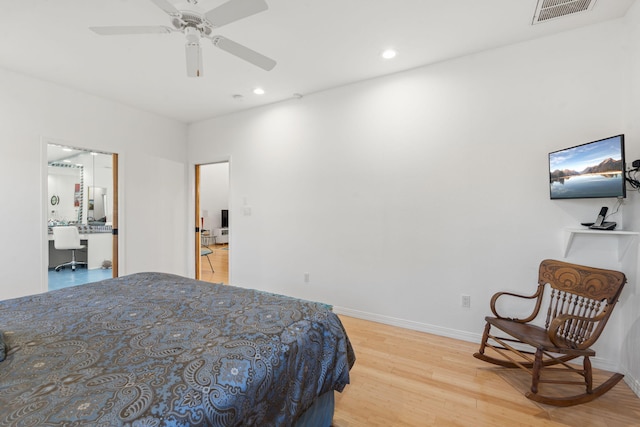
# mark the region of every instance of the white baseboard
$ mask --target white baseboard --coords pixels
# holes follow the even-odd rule
[[[482,335],[428,324],[402,319],[387,316],[334,306],[333,310],[336,314],[343,315],[384,324],[403,328],[461,340],[480,344]]]
[[[408,320],[345,308],[334,306],[333,310],[336,314],[343,315],[379,323],[403,328],[432,334],[457,339],[464,341],[480,344],[482,338],[482,334],[473,333]],[[595,368],[616,372],[621,372],[620,366],[609,360],[594,357],[591,362]],[[640,397],[640,382],[635,378],[626,373],[625,374],[624,380],[636,395]]]

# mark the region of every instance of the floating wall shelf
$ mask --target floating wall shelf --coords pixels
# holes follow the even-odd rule
[[[565,231],[565,240],[564,257],[567,257],[573,242],[575,236],[579,234],[587,235],[591,235],[595,237],[610,236],[615,236],[618,240],[618,262],[623,261],[622,260],[633,243],[637,244],[640,233],[636,232],[619,230],[594,230],[586,228],[582,229],[568,228]]]

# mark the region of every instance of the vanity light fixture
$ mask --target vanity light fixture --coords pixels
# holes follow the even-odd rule
[[[397,55],[397,51],[393,49],[388,49],[384,51],[383,51],[381,55],[383,59],[392,59]]]
[[[253,90],[253,92],[254,94],[259,95],[264,95],[265,93],[264,89],[258,87]]]

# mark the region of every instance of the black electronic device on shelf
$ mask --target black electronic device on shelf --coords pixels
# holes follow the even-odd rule
[[[582,225],[588,226],[590,229],[601,230],[611,230],[615,229],[617,222],[608,222],[603,220],[605,220],[608,209],[607,207],[602,207],[599,213],[595,222],[593,223],[583,223]]]

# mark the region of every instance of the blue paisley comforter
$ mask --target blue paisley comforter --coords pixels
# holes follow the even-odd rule
[[[326,305],[252,290],[203,282],[161,273],[141,273],[119,278],[12,300],[0,301],[0,326],[6,345],[6,359],[0,363],[0,425],[181,426],[289,426],[312,404],[316,397],[330,390],[341,391],[349,381],[349,370],[355,359],[349,340],[338,317]]]

